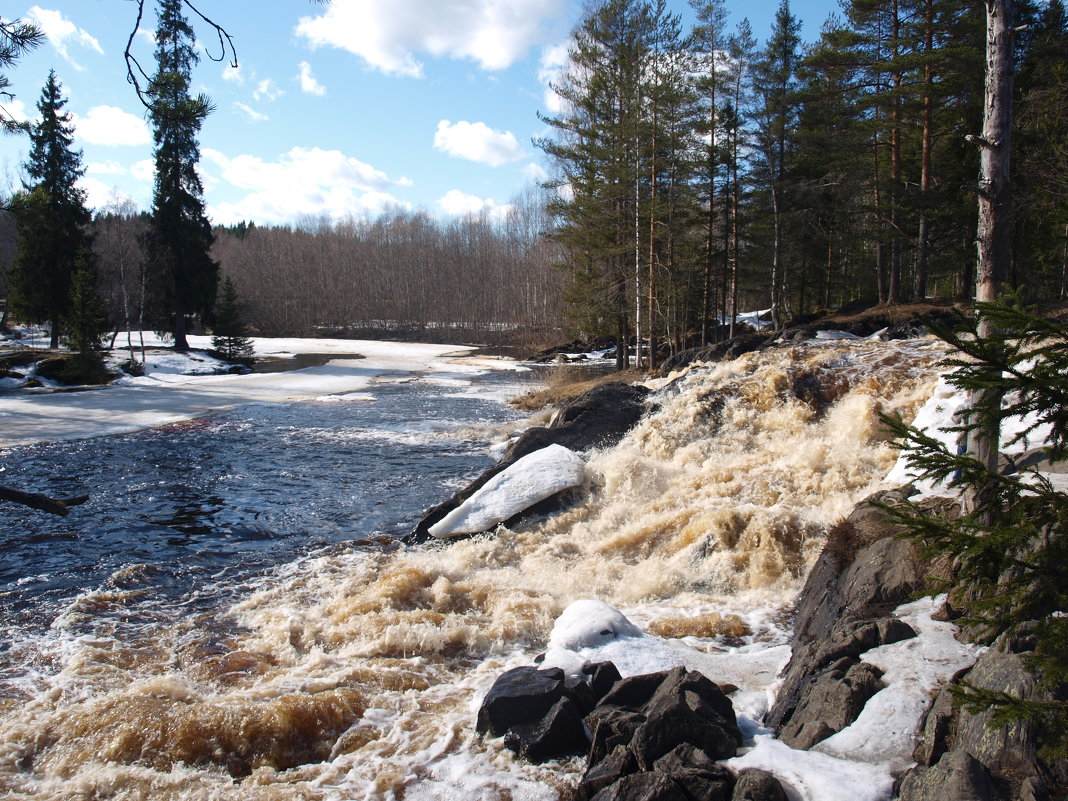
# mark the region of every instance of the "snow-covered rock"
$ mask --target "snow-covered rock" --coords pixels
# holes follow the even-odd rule
[[[554,444],[528,454],[494,477],[463,503],[428,529],[433,537],[444,538],[485,531],[539,502],[567,489],[581,485],[585,479],[585,463],[578,454],[562,446]]]

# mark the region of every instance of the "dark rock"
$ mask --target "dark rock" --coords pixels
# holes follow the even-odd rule
[[[926,570],[910,541],[896,538],[900,528],[888,522],[885,514],[875,503],[891,503],[907,494],[904,490],[878,494],[857,507],[847,520],[833,531],[824,550],[811,571],[797,602],[792,656],[786,668],[776,702],[765,718],[765,725],[781,730],[794,714],[810,682],[839,659],[856,657],[873,647],[916,635],[910,626],[888,615],[894,608],[907,601],[924,585]],[[797,737],[807,720],[801,720],[794,728],[793,736]]]
[[[741,772],[738,776],[731,801],[788,801],[788,796],[780,783],[771,773],[758,769],[752,769]]]
[[[591,760],[575,794],[575,801],[584,801],[594,796],[601,790],[613,784],[623,777],[638,772],[638,766],[633,754],[625,745],[618,745],[603,758],[595,763]]]
[[[631,798],[674,798],[676,791],[689,800],[729,801],[734,782],[729,772],[715,761],[735,755],[742,738],[731,702],[716,684],[698,672],[679,667],[669,671],[621,679],[585,719],[591,735],[588,769],[576,792],[576,799]],[[648,777],[670,778],[669,783]],[[645,778],[632,782],[634,776]]]
[[[782,741],[796,749],[806,749],[845,728],[856,720],[867,701],[886,685],[880,680],[881,671],[865,663],[856,663],[843,670],[837,662],[833,667],[816,676],[804,689],[800,702],[779,736]]]
[[[591,744],[588,759],[590,765],[596,765],[617,747],[629,745],[636,731],[647,719],[645,715],[632,710],[602,704],[585,718],[585,723],[590,732]]]
[[[700,748],[688,743],[684,743],[676,747],[655,762],[654,767],[655,771],[667,774],[672,774],[695,770],[704,771],[719,776],[731,775],[729,771],[720,765]]]
[[[667,359],[661,366],[661,374],[665,375],[694,363],[705,362],[713,362],[733,359],[737,357],[760,349],[772,340],[772,336],[768,334],[742,334],[715,345],[692,348],[678,352]]]
[[[500,674],[485,697],[477,715],[476,731],[500,737],[515,726],[536,724],[545,717],[558,701],[565,697],[564,672],[559,669],[539,670],[532,667],[519,667]]]
[[[592,797],[592,801],[693,801],[674,780],[662,775],[648,772],[641,772],[625,776],[602,790]]]
[[[650,391],[644,387],[631,385],[621,382],[610,382],[599,386],[568,403],[557,415],[548,428],[536,427],[528,429],[511,445],[500,462],[487,470],[450,498],[426,511],[422,519],[405,539],[408,544],[418,544],[431,539],[429,528],[470,497],[491,479],[524,456],[553,444],[558,444],[575,451],[608,447],[617,443],[641,418],[645,411],[645,400]],[[511,526],[527,517],[556,511],[577,495],[573,492],[566,491],[534,505],[504,523]]]
[[[993,710],[976,713],[964,709],[960,711],[952,752],[966,752],[978,760],[995,775],[1022,776],[1036,775],[1042,770],[1038,763],[1033,727],[1029,722],[1017,721],[1004,726],[990,727]],[[1035,677],[1026,669],[1020,656],[992,648],[981,655],[965,678],[968,683],[978,689],[1004,692],[1017,697],[1036,698]]]
[[[687,671],[683,668],[676,668],[669,672],[660,687],[642,710],[647,719],[635,732],[630,745],[641,768],[651,770],[655,762],[681,744],[689,744],[697,747],[714,759],[724,759],[734,756],[742,741],[732,706],[716,685],[697,671]]]
[[[596,705],[598,700],[589,684],[582,677],[570,676],[565,679],[564,686],[564,692],[576,705],[580,718],[592,711]]]
[[[800,750],[807,750],[838,732],[823,720],[806,718],[799,709],[780,733],[779,738],[793,748]]]
[[[734,777],[728,769],[718,764],[702,750],[690,744],[681,744],[654,763],[654,772],[669,776],[679,784],[689,797],[706,801],[729,801],[735,782]]]
[[[938,694],[930,709],[925,717],[913,756],[914,760],[922,766],[930,766],[936,763],[946,752],[955,717],[952,694],[948,688],[943,688]]]
[[[1001,801],[1008,798],[995,784],[985,766],[966,752],[956,752],[946,755],[932,768],[917,768],[909,772],[903,780],[898,797],[899,801],[985,801]]]
[[[647,704],[668,675],[668,671],[632,676],[617,682],[610,692],[602,698],[601,703],[605,705],[612,705],[637,709]]]
[[[558,700],[541,721],[534,725],[521,725],[510,728],[504,736],[504,745],[532,763],[539,764],[553,758],[586,752],[589,742],[582,724],[582,716],[578,705],[568,697]]]
[[[598,704],[604,698],[622,678],[613,662],[602,662],[590,666],[590,689]]]

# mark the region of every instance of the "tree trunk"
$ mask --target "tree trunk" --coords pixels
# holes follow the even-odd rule
[[[980,147],[981,173],[979,187],[977,298],[978,302],[992,302],[997,299],[1008,271],[1010,234],[1009,221],[1011,198],[1010,167],[1010,148],[1013,84],[1013,42],[1014,0],[986,0],[987,24],[983,136],[973,139]],[[1000,439],[1000,426],[996,416],[988,427],[974,429],[969,433],[968,452],[992,472],[997,471]],[[986,389],[972,395],[971,407],[1000,402],[998,398],[990,398]],[[980,489],[967,505],[972,509],[986,505],[985,491]],[[979,335],[985,337],[993,333],[991,324],[985,319],[980,321]]]

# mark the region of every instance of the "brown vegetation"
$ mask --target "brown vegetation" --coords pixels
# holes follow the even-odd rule
[[[621,371],[581,364],[558,364],[548,368],[543,376],[545,387],[520,396],[511,400],[509,404],[520,411],[531,412],[550,406],[561,405],[604,383],[621,381],[631,383],[643,380],[648,376],[644,371],[635,369]]]

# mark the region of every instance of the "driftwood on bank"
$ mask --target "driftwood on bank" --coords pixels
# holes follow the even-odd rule
[[[84,503],[89,499],[88,495],[77,496],[60,499],[55,499],[43,494],[25,492],[8,487],[0,485],[0,499],[17,503],[60,516],[66,516],[70,511],[69,507],[80,505]]]

